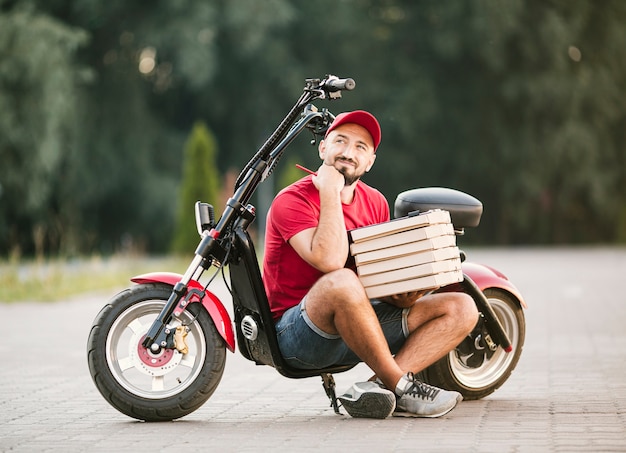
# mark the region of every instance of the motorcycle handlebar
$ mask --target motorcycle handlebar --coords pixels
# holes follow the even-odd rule
[[[345,90],[349,91],[354,89],[357,83],[351,78],[347,78],[343,79],[330,77],[332,78],[327,79],[324,86],[327,92],[335,92]]]
[[[248,171],[260,159],[266,163],[272,151],[277,145],[287,134],[290,129],[301,114],[303,108],[312,101],[316,99],[336,99],[341,97],[341,90],[353,90],[357,83],[351,78],[342,78],[332,75],[327,75],[325,79],[306,79],[306,85],[301,96],[289,112],[274,131],[241,172],[235,183],[236,190],[242,185]],[[256,181],[251,188],[251,192],[255,191],[259,181]],[[269,168],[273,170],[274,164],[270,163]],[[248,200],[243,200],[242,204],[246,204]]]

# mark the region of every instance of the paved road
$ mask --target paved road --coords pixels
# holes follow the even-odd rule
[[[168,423],[144,423],[134,421],[111,408],[97,392],[88,373],[85,356],[86,339],[93,318],[111,294],[92,295],[61,303],[0,305],[3,333],[0,343],[0,451],[38,451],[180,451],[184,448],[200,448],[204,451],[364,451],[399,452],[458,451],[463,452],[626,451],[626,298],[623,287],[626,276],[626,249],[569,249],[469,250],[471,260],[488,263],[506,272],[527,298],[527,340],[520,363],[510,380],[496,393],[480,401],[464,402],[450,414],[440,419],[402,419],[370,420],[336,416],[330,408],[318,378],[290,381],[267,367],[258,367],[230,353],[223,381],[214,395],[201,409],[181,420]],[[370,375],[367,369],[361,366],[335,377],[340,391]]]

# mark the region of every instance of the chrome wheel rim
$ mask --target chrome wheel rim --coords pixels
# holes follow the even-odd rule
[[[503,300],[496,298],[488,298],[489,303],[493,309],[508,336],[511,341],[512,347],[512,351],[508,353],[499,347],[490,358],[486,359],[481,366],[474,368],[466,366],[461,360],[456,349],[450,352],[449,359],[451,370],[456,379],[464,386],[471,389],[480,389],[488,387],[492,385],[500,379],[506,373],[514,359],[520,340],[520,331],[515,311]]]
[[[170,324],[171,329],[184,324],[190,328],[187,338],[188,352],[183,354],[176,350],[164,350],[155,355],[140,345],[152,323],[164,306],[163,300],[147,300],[133,305],[127,309],[115,320],[108,333],[106,343],[106,360],[113,377],[121,386],[134,395],[149,399],[161,399],[177,395],[191,385],[199,374],[206,357],[206,342],[200,325],[188,311],[184,312]]]

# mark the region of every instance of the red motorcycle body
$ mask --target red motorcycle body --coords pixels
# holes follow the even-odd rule
[[[520,292],[504,274],[497,270],[485,265],[469,262],[464,262],[462,266],[463,272],[469,276],[483,292],[488,288],[500,289],[508,293],[517,300],[521,307],[528,308]],[[458,283],[441,288],[440,292],[458,292],[460,289]]]
[[[232,323],[230,316],[225,307],[218,297],[209,291],[204,289],[203,285],[197,281],[191,280],[188,286],[190,291],[194,290],[204,291],[205,296],[201,299],[197,294],[192,294],[187,303],[200,303],[205,307],[216,327],[220,335],[225,342],[227,347],[231,352],[235,352],[235,337]],[[137,276],[130,279],[135,283],[141,284],[150,283],[163,283],[174,287],[182,278],[181,274],[166,272],[155,272]],[[185,309],[186,303],[184,297],[174,311],[176,316]]]

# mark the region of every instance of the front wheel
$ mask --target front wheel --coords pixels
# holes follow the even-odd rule
[[[422,372],[422,376],[428,383],[449,390],[454,390],[460,392],[466,400],[474,400],[482,398],[492,393],[502,385],[508,379],[519,360],[525,339],[525,321],[524,314],[520,305],[514,298],[504,291],[496,289],[487,289],[484,293],[512,343],[512,351],[508,353],[498,346],[495,351],[490,349],[488,344],[484,340],[484,332],[481,321],[474,332],[459,346],[437,362]]]
[[[98,390],[111,405],[121,412],[136,419],[148,421],[167,421],[183,417],[200,407],[213,393],[220,381],[224,370],[226,355],[225,346],[206,310],[199,304],[191,304],[179,317],[172,320],[169,327],[185,326],[189,329],[186,341],[189,350],[184,354],[175,349],[162,349],[157,355],[141,345],[149,328],[164,306],[172,291],[172,286],[160,284],[142,284],[123,291],[113,298],[97,315],[88,338],[88,362],[90,373]]]

